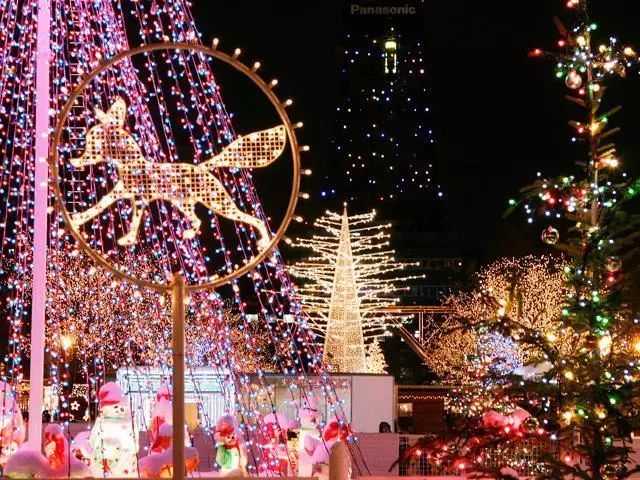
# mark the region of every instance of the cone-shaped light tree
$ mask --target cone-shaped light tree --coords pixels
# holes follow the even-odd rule
[[[371,345],[388,332],[388,327],[397,324],[401,319],[384,311],[384,308],[396,304],[399,292],[405,288],[400,283],[417,277],[401,272],[404,268],[414,264],[394,260],[394,251],[389,249],[389,225],[375,224],[375,211],[365,214],[349,216],[346,207],[342,214],[328,212],[315,222],[315,226],[325,232],[308,239],[298,240],[295,245],[313,250],[316,254],[294,266],[291,271],[297,277],[307,281],[299,290],[303,306],[311,316],[313,328],[324,338],[324,361],[335,371],[347,373],[379,373],[369,371],[367,357],[367,350],[371,350]]]

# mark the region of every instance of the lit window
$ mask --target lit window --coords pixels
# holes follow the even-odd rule
[[[397,74],[397,53],[398,45],[396,39],[393,37],[388,37],[384,43],[384,50],[383,54],[384,62],[385,74]]]
[[[399,403],[398,406],[398,416],[401,417],[409,417],[413,415],[413,403]]]

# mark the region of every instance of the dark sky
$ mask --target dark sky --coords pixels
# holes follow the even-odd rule
[[[427,61],[438,147],[437,156],[447,197],[446,205],[450,231],[458,232],[465,255],[485,261],[501,256],[522,254],[541,247],[538,238],[544,224],[527,227],[522,216],[516,215],[507,220],[501,219],[507,200],[533,179],[538,170],[550,175],[573,173],[583,151],[569,142],[570,132],[567,120],[581,113],[562,99],[568,91],[562,82],[555,79],[552,64],[528,58],[526,53],[533,47],[552,47],[558,38],[552,19],[555,14],[569,25],[572,19],[562,0],[539,0],[535,2],[492,0],[432,0],[427,7],[426,29]],[[206,42],[217,35],[228,52],[239,45],[248,58],[262,61],[267,72],[281,80],[280,92],[295,99],[295,117],[306,122],[302,140],[312,146],[309,162],[318,166],[330,151],[330,135],[336,101],[338,60],[336,50],[343,32],[342,1],[332,0],[311,2],[275,1],[266,2],[194,0],[194,14]],[[615,81],[606,99],[611,105],[623,103],[623,111],[614,122],[624,128],[617,138],[626,169],[638,171],[637,150],[639,132],[640,78],[635,71],[627,81]],[[624,43],[640,46],[640,33],[637,27],[637,2],[629,0],[598,0],[593,2],[592,16],[599,26],[597,34],[602,36],[615,35]]]

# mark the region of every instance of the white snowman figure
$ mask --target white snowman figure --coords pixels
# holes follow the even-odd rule
[[[152,410],[150,424],[147,433],[151,447],[151,451],[157,453],[162,452],[166,447],[161,440],[160,429],[164,424],[172,425],[172,388],[166,385],[162,385],[158,390],[156,396],[156,402]]]
[[[300,424],[298,442],[298,477],[311,477],[313,469],[313,457],[316,447],[322,442],[318,428],[320,417],[317,399],[309,395],[303,402],[302,408],[299,409],[299,414]]]
[[[137,455],[138,445],[136,436],[133,428],[131,414],[127,397],[123,393],[119,385],[110,381],[101,387],[98,394],[99,402],[99,413],[90,435],[90,445],[93,450],[91,456],[91,470],[94,477],[113,477],[120,478],[137,476]]]
[[[26,435],[26,431],[21,412],[18,405],[17,398],[17,393],[13,392],[10,385],[3,381],[0,382],[0,465],[4,466],[9,457],[13,454],[18,451],[19,447],[24,443]]]
[[[172,427],[173,423],[172,412],[173,412],[172,403],[173,392],[171,387],[167,385],[161,385],[156,394],[156,401],[151,413],[151,420],[147,431],[147,435],[150,445],[150,449],[152,453],[160,453],[167,448],[166,442],[169,441],[159,433],[163,425],[168,425]],[[185,423],[184,431],[185,447],[191,447],[191,438],[187,427]]]

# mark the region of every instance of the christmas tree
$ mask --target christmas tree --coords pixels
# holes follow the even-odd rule
[[[543,471],[543,478],[556,478],[567,475],[590,479],[627,478],[640,467],[630,464],[631,434],[640,424],[640,417],[635,400],[640,392],[634,337],[638,329],[627,307],[622,259],[633,255],[639,217],[629,211],[628,204],[639,192],[640,182],[618,172],[619,163],[615,146],[610,139],[620,128],[611,126],[611,116],[620,109],[605,107],[603,100],[608,80],[614,76],[625,77],[627,70],[637,59],[633,48],[620,46],[614,37],[601,45],[596,39],[597,26],[589,17],[587,0],[570,0],[566,5],[576,13],[577,25],[568,30],[558,22],[562,52],[558,54],[545,54],[539,49],[532,51],[532,57],[549,56],[555,62],[556,76],[563,79],[572,93],[566,97],[581,111],[579,118],[570,122],[575,140],[584,145],[585,160],[575,163],[580,168],[576,174],[554,178],[540,178],[532,185],[523,189],[522,202],[530,220],[537,214],[546,220],[558,217],[558,227],[549,224],[543,231],[541,239],[569,255],[571,260],[565,269],[567,290],[558,328],[563,335],[570,335],[576,348],[567,350],[560,348],[556,335],[518,328],[508,317],[501,320],[503,331],[521,335],[524,343],[536,346],[545,354],[535,360],[549,362],[549,369],[529,380],[514,384],[522,393],[532,396],[540,407],[538,413],[562,454],[550,457]]]
[[[640,466],[631,463],[632,434],[640,424],[637,400],[640,390],[638,366],[638,328],[630,309],[625,264],[636,252],[637,229],[640,219],[629,206],[640,190],[640,181],[618,172],[620,164],[611,138],[619,129],[611,126],[611,118],[618,108],[606,108],[603,100],[609,78],[622,77],[637,59],[633,48],[619,45],[614,37],[601,44],[596,39],[597,25],[589,19],[587,0],[568,0],[567,7],[576,15],[576,25],[568,30],[558,21],[560,53],[547,53],[535,48],[530,56],[552,58],[558,78],[572,91],[566,98],[581,112],[579,119],[571,121],[574,141],[584,148],[585,159],[577,162],[575,173],[553,178],[540,177],[535,183],[522,189],[522,199],[510,201],[510,211],[522,205],[531,224],[537,216],[543,218],[542,241],[557,248],[568,256],[562,305],[553,329],[545,331],[520,322],[517,314],[493,302],[493,312],[474,325],[516,340],[521,347],[534,352],[526,364],[509,376],[487,371],[489,378],[500,379],[481,418],[476,417],[455,432],[456,443],[448,446],[433,440],[423,443],[437,456],[444,457],[452,466],[491,473],[497,478],[513,478],[520,474],[551,479],[571,477],[598,480],[627,478],[640,470]],[[531,451],[533,444],[540,452],[537,459],[523,461],[522,452]]]
[[[557,333],[558,319],[564,302],[562,294],[565,290],[563,269],[566,262],[550,256],[531,256],[500,259],[482,268],[474,275],[471,290],[458,292],[448,297],[444,303],[450,310],[441,323],[433,327],[433,333],[427,348],[427,366],[438,375],[442,382],[454,384],[474,383],[471,379],[479,377],[477,369],[483,362],[478,360],[484,358],[492,361],[499,359],[513,367],[508,373],[535,353],[531,348],[514,343],[514,349],[494,348],[508,345],[499,341],[500,337],[484,328],[466,328],[493,317],[498,313],[531,330]],[[498,351],[489,352],[487,348]]]
[[[397,303],[396,294],[401,291],[400,281],[416,278],[400,272],[410,263],[396,261],[392,250],[387,249],[389,241],[388,225],[375,224],[375,212],[349,216],[346,207],[342,214],[328,212],[314,223],[327,234],[298,241],[297,246],[312,249],[316,255],[296,264],[291,270],[294,275],[309,282],[299,289],[302,305],[311,313],[314,327],[324,338],[323,360],[336,371],[344,373],[368,373],[367,351],[368,346],[387,333],[387,328],[397,323],[399,319],[384,312],[383,308]]]

